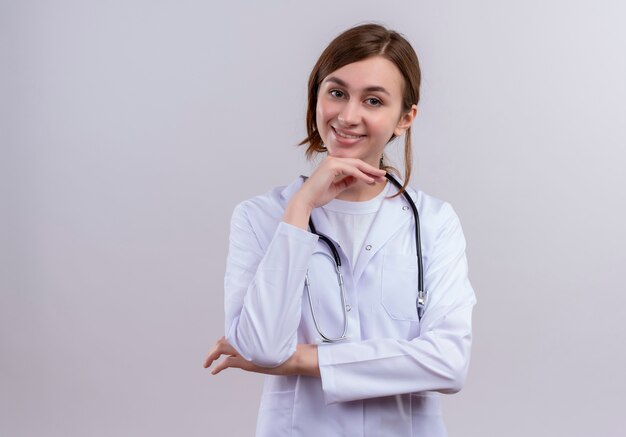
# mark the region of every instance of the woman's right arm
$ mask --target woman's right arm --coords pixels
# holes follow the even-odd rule
[[[279,223],[267,247],[262,247],[251,223],[254,219],[256,227],[277,226],[274,219],[249,212],[245,202],[236,207],[232,217],[229,250],[225,278],[225,335],[228,342],[247,360],[264,367],[274,367],[283,363],[295,352],[297,343],[297,331],[300,321],[304,279],[309,259],[315,247],[318,237],[302,229],[284,222]]]
[[[284,363],[297,349],[297,330],[300,322],[304,279],[310,258],[319,237],[306,231],[312,209],[325,204],[357,181],[368,183],[384,180],[384,171],[372,167],[360,160],[327,157],[290,200],[269,244],[261,244],[255,230],[271,228],[276,226],[275,218],[247,207],[247,202],[238,205],[233,214],[231,222],[230,244],[225,277],[225,335],[228,342],[247,360],[264,367],[274,367]]]

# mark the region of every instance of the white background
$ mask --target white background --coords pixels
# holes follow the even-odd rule
[[[252,436],[262,376],[231,370],[213,378],[201,365],[206,352],[223,331],[223,279],[230,215],[236,202],[289,182],[309,168],[297,143],[304,137],[305,88],[309,72],[327,42],[346,28],[365,21],[379,21],[405,34],[414,45],[423,67],[423,95],[415,128],[415,186],[452,203],[461,218],[467,239],[471,279],[477,294],[472,365],[465,390],[445,399],[444,411],[451,436],[623,436],[623,401],[626,388],[625,269],[626,159],[626,7],[621,1],[314,1],[221,2],[183,1],[0,1],[0,436]]]

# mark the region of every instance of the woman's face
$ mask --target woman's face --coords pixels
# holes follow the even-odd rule
[[[377,167],[385,146],[393,135],[399,136],[409,127],[416,113],[415,104],[407,114],[402,112],[402,103],[404,80],[399,70],[391,61],[379,56],[375,56],[346,65],[336,70],[323,79],[319,91],[316,111],[318,131],[324,144],[328,150],[329,156],[359,158]]]

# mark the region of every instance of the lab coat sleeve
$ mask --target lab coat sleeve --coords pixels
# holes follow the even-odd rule
[[[465,251],[465,241],[458,218],[450,206],[446,204],[449,218],[439,230],[433,252],[433,257],[425,276],[425,286],[431,296],[420,324],[420,336],[409,340],[386,338],[374,339],[348,343],[324,344],[318,346],[319,365],[326,404],[362,399],[425,391],[436,391],[444,393],[454,393],[461,389],[468,370],[471,340],[471,316],[476,297],[469,281]]]
[[[264,367],[275,367],[287,360],[296,351],[297,339],[297,329],[300,322],[304,278],[308,263],[318,239],[317,235],[283,222],[279,223],[269,243],[263,246],[256,231],[269,226],[276,226],[276,221],[264,215],[257,213],[253,222],[244,202],[236,207],[231,220],[231,229],[225,277],[225,329],[227,341],[247,360]]]

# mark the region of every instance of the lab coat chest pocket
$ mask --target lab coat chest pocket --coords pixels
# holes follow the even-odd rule
[[[392,318],[398,320],[418,322],[417,305],[418,272],[416,255],[412,254],[385,253],[383,259],[383,265],[381,279],[381,302],[387,313]]]

